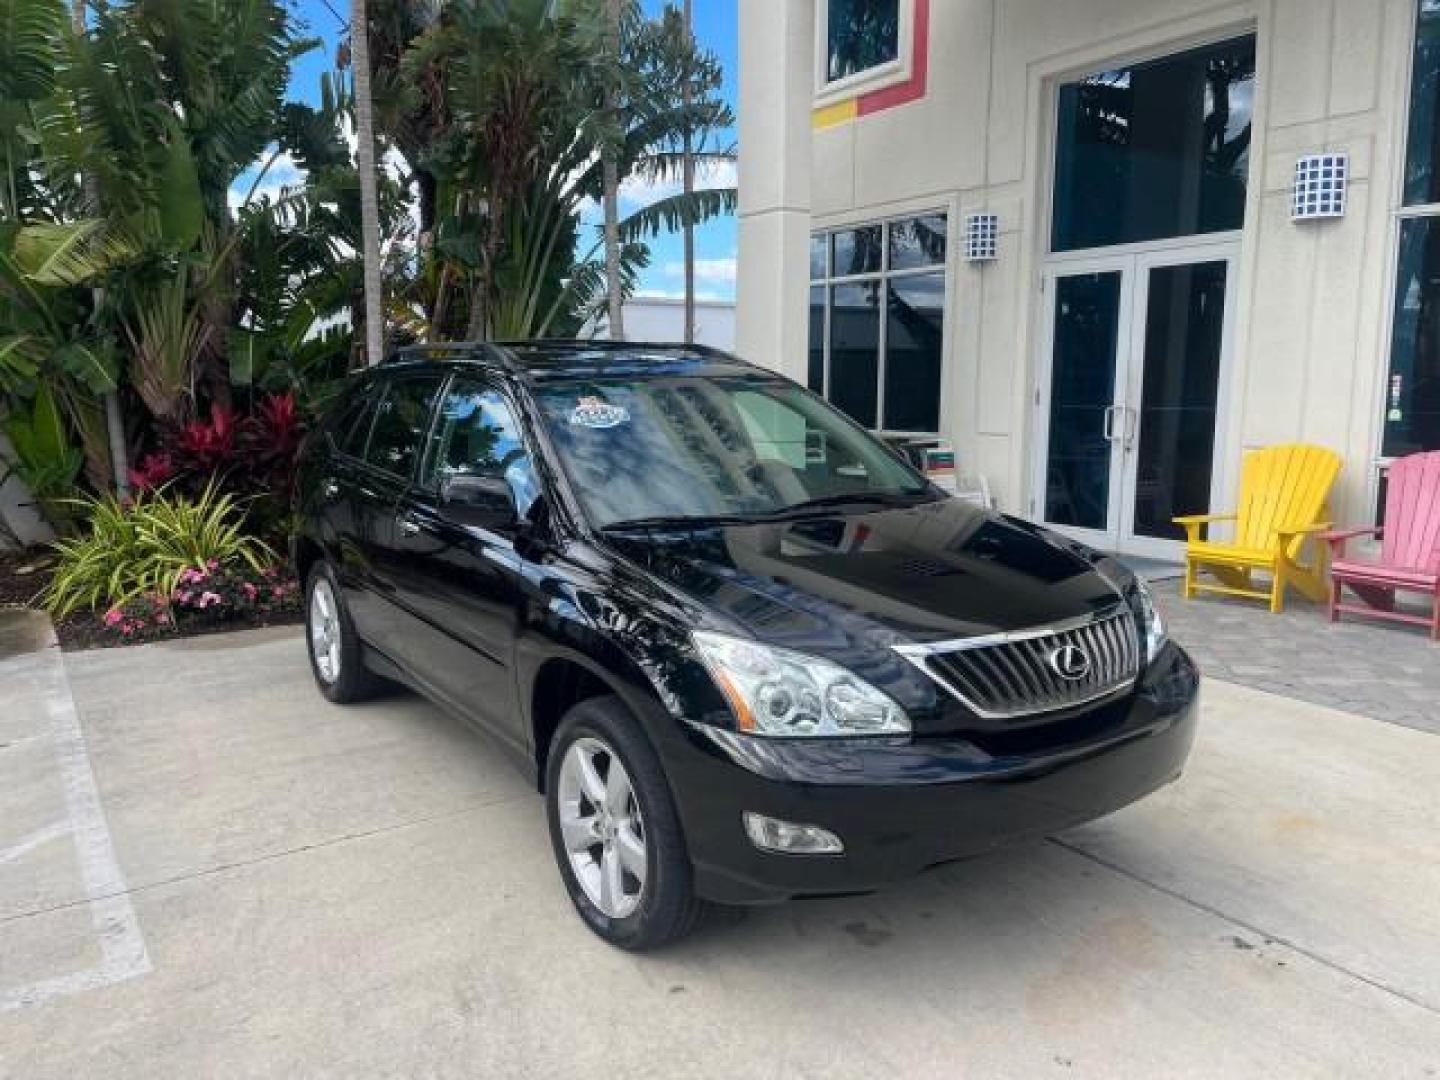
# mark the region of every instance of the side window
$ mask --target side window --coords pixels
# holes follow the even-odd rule
[[[340,404],[327,428],[333,444],[338,451],[356,457],[362,455],[374,414],[374,409],[378,396],[374,385],[370,384],[356,389],[347,400]]]
[[[447,478],[457,475],[491,476],[506,479],[514,493],[519,511],[524,516],[539,493],[529,453],[519,425],[508,401],[495,389],[475,380],[457,379],[442,399],[433,450],[426,472],[426,487],[437,490]]]
[[[431,377],[398,380],[390,384],[379,404],[364,455],[367,462],[385,471],[407,479],[412,476],[429,423],[430,412],[438,387],[439,379]]]

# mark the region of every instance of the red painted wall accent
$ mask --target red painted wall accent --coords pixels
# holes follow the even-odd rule
[[[930,0],[915,0],[913,40],[912,75],[907,82],[883,88],[860,96],[857,102],[857,112],[859,116],[870,115],[892,107],[912,102],[924,97],[927,90],[930,17]]]

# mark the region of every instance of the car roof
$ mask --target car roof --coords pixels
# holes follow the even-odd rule
[[[412,369],[420,366],[465,364],[500,371],[535,382],[599,376],[650,376],[662,374],[757,374],[763,371],[726,352],[702,345],[574,340],[539,340],[522,342],[454,343],[405,347],[397,350],[385,363],[385,369]]]

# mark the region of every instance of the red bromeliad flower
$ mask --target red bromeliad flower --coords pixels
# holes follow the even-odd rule
[[[128,474],[130,486],[137,491],[150,491],[162,486],[174,477],[177,471],[174,461],[167,452],[149,453],[141,458],[137,465],[131,468]]]
[[[177,451],[190,468],[207,473],[212,473],[228,466],[235,456],[240,429],[232,410],[222,405],[212,405],[210,421],[191,421],[181,429],[175,441]]]

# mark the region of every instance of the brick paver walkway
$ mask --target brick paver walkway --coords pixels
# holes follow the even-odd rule
[[[1232,682],[1440,734],[1440,644],[1431,643],[1424,629],[1351,619],[1334,626],[1327,621],[1323,608],[1291,595],[1286,612],[1272,616],[1262,605],[1215,597],[1202,597],[1188,602],[1180,599],[1178,580],[1158,582],[1154,587],[1172,636],[1190,651],[1206,674]]]

